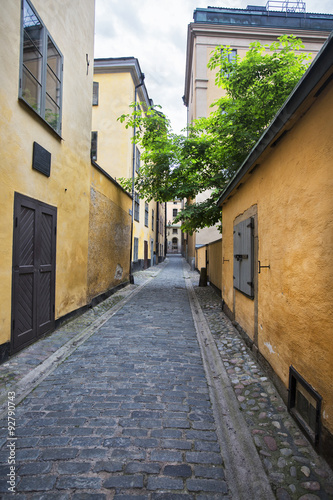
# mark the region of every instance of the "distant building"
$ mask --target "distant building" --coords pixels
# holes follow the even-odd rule
[[[141,162],[139,148],[132,143],[133,131],[131,127],[125,129],[125,124],[117,120],[120,116],[131,112],[130,104],[136,102],[138,107],[146,108],[152,104],[144,82],[144,77],[137,59],[132,57],[95,59],[94,66],[94,99],[92,123],[94,145],[94,162],[110,176],[116,180],[120,178],[133,178],[139,170]],[[133,202],[131,212],[133,219],[131,250],[132,271],[152,266],[164,259],[165,251],[165,213],[164,204],[139,198],[139,194],[133,191]]]
[[[245,9],[238,9],[219,7],[197,8],[194,12],[194,21],[188,25],[184,102],[188,110],[188,124],[198,117],[207,117],[211,111],[210,105],[223,94],[221,89],[215,86],[215,72],[208,69],[207,65],[212,51],[219,45],[229,45],[232,50],[230,57],[237,55],[244,56],[249,47],[250,43],[257,40],[265,44],[270,44],[282,35],[292,34],[302,39],[305,53],[311,52],[315,57],[333,28],[333,14],[310,14],[305,12],[305,3],[297,2],[298,8],[294,8],[296,2],[277,2],[270,0],[266,6],[249,6]],[[201,245],[217,240],[221,236],[216,227],[201,229],[192,236],[188,236],[188,260],[194,259],[194,245]],[[197,196],[196,201],[200,202],[207,198],[209,193],[205,192]]]
[[[182,209],[184,204],[183,200],[176,199],[167,203],[167,225],[166,229],[167,233],[167,253],[178,253],[178,254],[182,253],[183,247],[183,234],[181,230],[181,223],[175,223],[174,220],[177,215]]]

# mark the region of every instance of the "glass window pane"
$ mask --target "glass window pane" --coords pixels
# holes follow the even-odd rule
[[[59,111],[60,109],[52,99],[47,95],[46,94],[45,109],[45,120],[58,132],[60,115]]]
[[[58,106],[60,103],[60,71],[61,57],[59,53],[50,38],[48,37],[47,62],[47,72],[46,91],[57,104]]]
[[[22,78],[22,98],[36,111],[40,114],[41,92],[42,88],[39,82],[34,78],[27,69],[23,65]]]

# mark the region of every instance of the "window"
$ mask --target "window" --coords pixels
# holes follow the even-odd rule
[[[93,82],[93,103],[92,101],[93,106],[97,106],[99,103],[99,82]]]
[[[177,209],[173,209],[173,217],[176,217],[178,212],[178,210]]]
[[[228,53],[227,57],[228,63],[231,63],[235,61],[237,56],[237,50],[235,49],[233,49]],[[229,78],[229,73],[225,73],[224,76],[227,78]],[[223,71],[222,74],[223,76]]]
[[[21,43],[21,60],[20,73],[19,96],[33,110],[45,120],[59,135],[61,134],[62,86],[63,57],[41,20],[32,6],[29,0],[23,0]]]
[[[253,237],[254,219],[251,217],[241,222],[234,226],[234,272],[233,270],[234,287],[246,295],[253,299],[254,297],[254,278],[253,274],[254,264],[254,246]]]
[[[138,253],[139,239],[135,237],[134,238],[133,258],[133,261],[137,262],[138,260]]]
[[[289,378],[288,405],[288,409],[297,421],[307,435],[315,446],[319,445],[320,433],[320,426],[321,406],[322,398],[298,372],[290,365]]]
[[[152,229],[154,232],[154,226],[155,222],[154,217],[154,211],[152,208]]]
[[[173,228],[173,234],[177,234],[178,232],[177,228]]]
[[[93,131],[92,133],[91,131],[91,160],[93,161],[97,161],[97,143],[98,133],[97,131]]]
[[[140,152],[137,147],[136,150],[136,156],[135,169],[137,173],[139,172],[140,168]]]
[[[148,223],[149,219],[149,206],[147,202],[145,202],[145,226],[148,227],[149,221]]]
[[[134,219],[137,221],[139,221],[140,203],[139,195],[136,193],[135,192],[134,199]]]

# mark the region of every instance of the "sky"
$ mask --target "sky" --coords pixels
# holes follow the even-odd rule
[[[170,120],[173,131],[179,133],[186,125],[186,108],[183,103],[182,98],[184,91],[187,35],[188,24],[193,22],[193,13],[196,8],[210,6],[240,8],[246,8],[248,4],[266,6],[266,0],[224,0],[220,2],[213,0],[96,0],[95,21],[95,58],[122,57],[134,57],[138,59],[142,71],[145,75],[145,84],[150,98],[157,104],[161,106],[164,113]],[[306,12],[333,13],[333,0],[306,0]]]

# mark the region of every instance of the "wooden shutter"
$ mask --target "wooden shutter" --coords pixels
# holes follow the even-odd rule
[[[253,237],[254,219],[251,217],[237,224],[234,228],[234,287],[251,298],[255,297],[254,296],[253,272],[254,266],[254,250]]]

